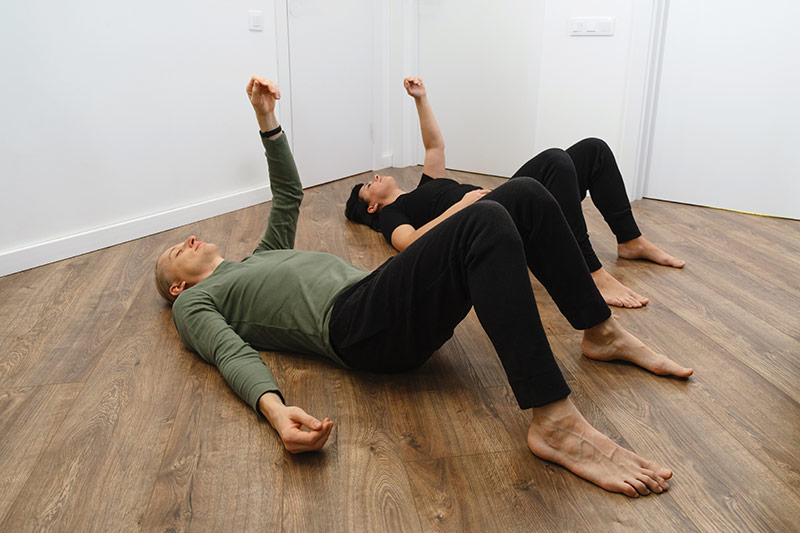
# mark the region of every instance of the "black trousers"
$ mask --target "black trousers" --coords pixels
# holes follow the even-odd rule
[[[554,358],[541,323],[528,273],[529,268],[548,290],[561,311],[576,329],[587,329],[610,317],[610,311],[596,288],[559,206],[542,185],[530,178],[519,178],[508,182],[477,202],[444,221],[341,295],[335,303],[330,323],[330,340],[342,360],[352,368],[380,372],[399,372],[420,366],[452,336],[455,327],[473,306],[501,361],[520,408],[542,406],[567,396],[570,392]]]
[[[590,271],[594,272],[602,266],[591,245],[581,207],[581,203],[589,190],[594,203],[615,235],[619,244],[641,236],[633,216],[622,177],[611,149],[601,139],[589,138],[581,141],[566,150],[549,149],[536,156],[523,165],[512,177],[524,176],[533,178],[542,183],[558,202],[579,245]]]

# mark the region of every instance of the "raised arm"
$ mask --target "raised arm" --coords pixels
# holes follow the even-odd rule
[[[430,103],[428,99],[425,86],[421,78],[417,77],[405,77],[404,86],[408,94],[414,98],[418,114],[422,138],[425,149],[425,156],[423,172],[433,178],[443,177],[445,173],[445,150],[444,140],[436,120]]]
[[[282,131],[264,136],[280,128],[274,113],[276,100],[280,99],[280,91],[276,84],[265,78],[253,77],[248,84],[246,90],[256,115],[260,129],[268,163],[270,184],[273,196],[271,208],[265,233],[254,253],[269,250],[293,248],[300,206],[303,196],[302,186],[293,157],[286,138]]]

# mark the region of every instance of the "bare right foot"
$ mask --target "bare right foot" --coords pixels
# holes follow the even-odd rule
[[[589,424],[568,397],[542,407],[532,409],[533,419],[527,437],[528,447],[535,456],[561,465],[575,474],[611,492],[619,492],[631,497],[662,492],[670,488],[666,480],[672,477],[672,472],[668,469],[645,459],[632,452],[621,447]]]
[[[602,267],[591,273],[591,275],[599,291],[608,305],[626,308],[641,308],[649,303],[649,299],[638,294],[625,286],[612,276]]]

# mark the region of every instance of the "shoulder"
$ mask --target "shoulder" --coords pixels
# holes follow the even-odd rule
[[[419,181],[417,187],[420,187],[434,180],[434,178],[423,172]]]
[[[216,307],[210,294],[198,287],[192,287],[183,291],[177,298],[172,306],[172,311],[173,319],[176,323],[176,325],[180,322],[184,321],[194,314],[206,311],[216,311]]]

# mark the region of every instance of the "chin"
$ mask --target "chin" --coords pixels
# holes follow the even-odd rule
[[[215,256],[220,255],[219,249],[216,244],[210,243],[204,243],[203,249],[204,248],[205,248],[203,255],[206,256]]]

